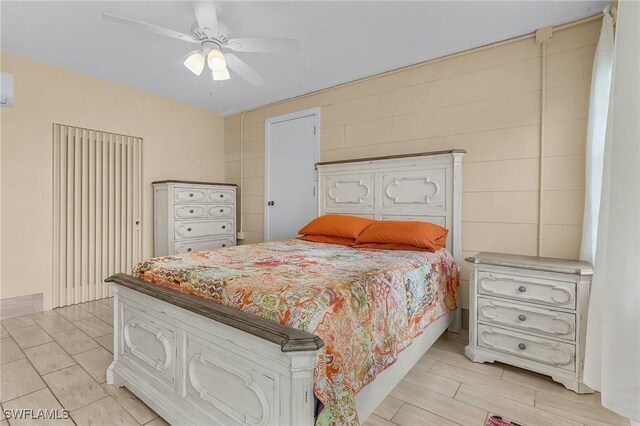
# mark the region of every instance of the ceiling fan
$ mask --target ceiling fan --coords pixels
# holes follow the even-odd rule
[[[193,8],[196,20],[191,29],[190,35],[155,25],[128,18],[106,13],[102,14],[103,19],[152,32],[194,44],[200,44],[200,48],[189,53],[184,61],[184,66],[198,76],[202,74],[206,64],[210,70],[214,81],[230,80],[229,68],[243,79],[255,86],[262,86],[265,82],[256,71],[235,55],[227,51],[270,53],[285,51],[294,51],[299,49],[298,40],[285,38],[232,38],[224,31],[219,22],[215,5],[213,1],[193,1]]]

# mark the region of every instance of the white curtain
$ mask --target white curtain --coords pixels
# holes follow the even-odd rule
[[[598,221],[601,193],[605,140],[610,94],[613,63],[613,21],[606,8],[604,14],[602,28],[595,55],[592,73],[587,134],[586,153],[585,196],[585,204],[583,222],[583,231],[580,254],[580,258],[593,264],[595,257]]]
[[[640,422],[640,82],[640,1],[623,1],[619,4],[610,108],[605,143],[603,176],[595,261],[588,319],[585,365],[585,383],[591,387],[601,391],[603,405],[634,422]]]

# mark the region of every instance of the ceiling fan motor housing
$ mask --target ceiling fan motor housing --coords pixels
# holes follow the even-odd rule
[[[193,25],[191,31],[193,37],[199,40],[204,43],[205,42],[210,41],[215,43],[219,46],[227,42],[231,38],[226,34],[219,31],[214,31],[208,28],[199,27],[196,21]]]

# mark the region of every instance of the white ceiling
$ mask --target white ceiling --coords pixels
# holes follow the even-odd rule
[[[180,59],[194,47],[190,44],[101,20],[101,13],[106,12],[152,23],[187,33],[195,20],[190,2],[183,1],[50,1],[38,2],[1,0],[1,50],[216,111],[226,115],[456,52],[532,32],[542,26],[559,24],[596,14],[604,8],[609,1],[343,1],[295,1],[285,2],[265,1],[223,2],[219,4],[220,18],[232,37],[252,37],[261,36],[298,38],[302,50],[296,53],[276,54],[238,53],[238,55],[259,72],[267,83],[257,89],[232,74],[231,80],[211,86],[208,72],[198,78],[184,68]]]

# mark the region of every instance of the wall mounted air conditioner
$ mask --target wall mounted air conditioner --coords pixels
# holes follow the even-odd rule
[[[1,72],[0,75],[0,107],[12,107],[14,100],[14,78],[12,74]]]

